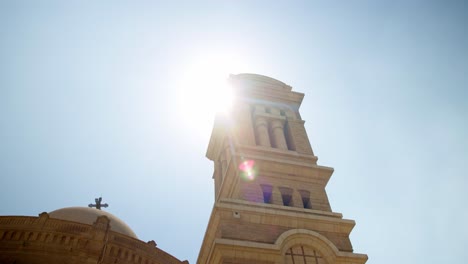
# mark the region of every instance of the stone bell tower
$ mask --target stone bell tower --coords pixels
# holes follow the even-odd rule
[[[201,248],[197,263],[201,264],[214,263],[246,264],[251,263],[312,263],[316,264],[353,263],[365,263],[368,255],[353,253],[349,235],[355,224],[353,220],[344,219],[340,213],[332,212],[325,189],[327,183],[333,172],[333,168],[317,165],[317,159],[311,147],[299,110],[304,94],[292,91],[291,87],[277,80],[264,76],[252,74],[230,75],[235,96],[232,111],[228,116],[217,116],[207,152],[207,157],[214,162],[215,203]]]

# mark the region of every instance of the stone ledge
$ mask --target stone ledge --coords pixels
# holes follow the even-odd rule
[[[290,207],[282,205],[278,205],[252,202],[234,199],[222,198],[214,206],[219,208],[242,209],[246,209],[254,212],[261,213],[270,213],[286,215],[294,217],[298,217],[298,213],[312,216],[312,215],[320,217],[320,216],[331,217],[341,219],[344,217],[341,213],[331,212],[302,208],[294,207]],[[355,221],[350,220],[342,219],[345,221]]]

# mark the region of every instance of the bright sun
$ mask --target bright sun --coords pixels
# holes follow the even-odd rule
[[[214,118],[217,113],[224,113],[228,112],[231,105],[232,95],[228,80],[229,74],[234,74],[243,68],[239,60],[235,56],[221,55],[212,55],[210,56],[201,56],[188,62],[182,70],[178,80],[177,94],[178,110],[184,117],[184,121],[193,132],[207,133],[211,128]]]

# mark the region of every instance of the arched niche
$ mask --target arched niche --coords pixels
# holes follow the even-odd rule
[[[325,237],[316,232],[303,229],[295,229],[284,232],[277,240],[275,244],[279,247],[285,264],[334,264],[339,251],[334,244]]]

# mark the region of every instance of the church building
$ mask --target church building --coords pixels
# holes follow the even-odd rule
[[[318,165],[299,111],[304,94],[293,91],[291,86],[269,77],[253,74],[230,75],[229,81],[233,88],[234,100],[230,113],[217,115],[206,155],[215,164],[213,173],[215,202],[197,260],[197,264],[300,264],[362,264],[367,262],[367,255],[354,253],[349,236],[355,224],[354,220],[344,219],[342,214],[332,211],[325,188],[333,172],[333,168]],[[142,242],[126,224],[111,214],[98,209],[83,207],[72,207],[41,214],[37,217],[21,216],[0,216],[0,263],[131,263],[158,264],[187,263],[158,248],[154,241]]]

